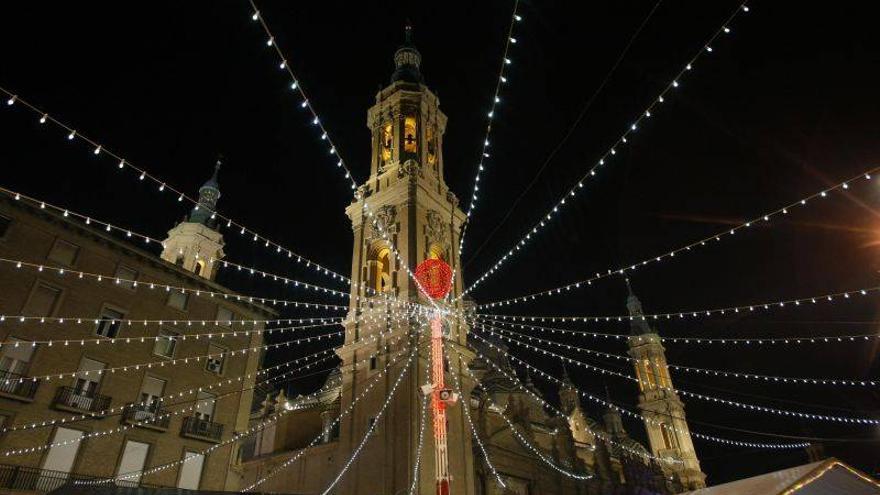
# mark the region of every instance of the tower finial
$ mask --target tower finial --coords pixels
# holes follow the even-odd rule
[[[413,40],[411,23],[407,20],[405,27],[405,41],[397,50],[394,55],[395,69],[391,79],[392,82],[401,81],[415,83],[422,83],[423,79],[420,71],[421,55],[415,46]]]
[[[635,335],[651,333],[651,330],[645,318],[642,306],[640,301],[633,291],[632,286],[628,277],[624,277],[628,292],[627,303],[626,303],[631,322],[631,332]]]

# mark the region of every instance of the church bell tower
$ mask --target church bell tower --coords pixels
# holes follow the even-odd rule
[[[431,306],[410,275],[419,263],[430,258],[443,259],[454,272],[451,294],[436,305],[461,312],[462,277],[458,247],[459,236],[465,216],[445,181],[443,171],[442,141],[447,119],[439,107],[438,97],[426,86],[421,71],[422,56],[413,43],[411,28],[407,27],[405,41],[394,54],[395,69],[389,85],[377,93],[375,104],[368,110],[367,122],[372,144],[370,176],[358,189],[355,200],[345,209],[353,228],[352,278],[350,307],[346,323],[346,346],[336,351],[342,360],[343,383],[340,409],[346,410],[370,376],[383,367],[390,355],[413,346],[420,351],[415,361],[359,458],[339,485],[338,494],[408,493],[417,457],[421,457],[417,493],[426,495],[435,493],[434,452],[429,410],[427,432],[419,455],[418,435],[423,393],[420,386],[427,383],[430,360],[426,344],[430,338],[425,319],[403,314],[408,303]],[[450,494],[473,495],[475,488],[473,455],[470,432],[460,403],[447,408],[450,482]],[[340,425],[339,446],[340,462],[344,462],[364,437],[403,366],[396,364],[375,388],[360,400]],[[467,328],[463,320],[446,316],[443,329],[455,351],[446,351],[448,374],[456,374],[463,388],[462,398],[469,397],[472,385],[463,370],[474,356],[465,348]],[[375,351],[383,351],[382,358],[367,365],[353,365]],[[385,315],[382,322],[362,318],[367,311]],[[446,383],[455,383],[453,376]]]
[[[705,487],[705,475],[701,470],[686,420],[684,406],[673,386],[669,373],[665,356],[665,349],[657,332],[650,327],[644,315],[640,301],[633,293],[628,279],[627,284],[629,292],[627,306],[631,319],[631,334],[628,340],[629,354],[633,359],[635,371],[639,386],[639,405],[644,421],[652,454],[660,458],[673,460],[678,462],[663,462],[662,467],[665,473],[672,476],[686,489],[693,490]]]
[[[225,256],[223,249],[224,243],[222,234],[218,230],[214,213],[220,194],[218,179],[219,170],[222,163],[218,157],[212,177],[199,188],[199,200],[187,217],[168,232],[168,236],[163,242],[161,258],[211,281],[216,277],[216,262]]]

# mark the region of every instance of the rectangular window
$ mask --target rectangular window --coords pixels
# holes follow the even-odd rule
[[[220,325],[230,326],[234,319],[234,315],[232,311],[222,306],[218,306],[218,309],[216,319]]]
[[[176,309],[183,311],[187,309],[188,298],[188,294],[179,290],[175,290],[170,293],[168,298],[167,305]]]
[[[4,238],[8,231],[11,224],[11,219],[7,217],[0,215],[0,239]]]
[[[186,451],[183,456],[184,460],[180,469],[180,475],[177,486],[179,488],[194,490],[198,490],[200,485],[204,461],[204,455],[194,452]]]
[[[120,264],[116,269],[114,277],[118,280],[117,285],[124,288],[133,290],[135,287],[135,282],[138,276],[138,271]]]
[[[159,333],[158,340],[156,340],[153,351],[156,355],[168,358],[173,358],[176,352],[177,338],[180,334],[163,329],[161,329]]]
[[[42,282],[38,282],[30,298],[23,311],[24,315],[37,316],[51,316],[56,310],[62,293],[61,289],[54,287]]]
[[[52,485],[52,489],[63,484],[66,478],[66,474],[71,472],[78,453],[82,437],[84,433],[80,430],[58,427],[52,441],[53,446],[49,450],[44,460],[43,469],[53,473],[45,473],[40,477],[46,477],[47,483],[51,484],[54,480],[58,485]]]
[[[108,308],[104,308],[101,313],[96,325],[95,332],[96,335],[109,338],[113,338],[117,337],[121,324],[121,320],[125,317],[124,313]]]
[[[30,361],[35,349],[31,342],[26,341],[15,338],[9,338],[8,343],[4,343],[0,357],[0,381],[11,374],[22,376],[26,374]],[[0,388],[2,388],[2,383],[0,383]]]
[[[80,248],[76,245],[61,239],[57,239],[48,256],[48,260],[60,264],[60,265],[69,267],[73,266],[78,256]]]
[[[197,402],[195,406],[195,417],[203,421],[212,421],[213,418],[216,396],[212,394],[203,391],[199,391],[197,395]]]
[[[370,358],[370,370],[375,370],[377,367],[377,358],[374,356]]]
[[[149,376],[145,376],[144,381],[141,388],[141,392],[139,402],[146,405],[158,407],[158,404],[161,403],[166,384],[165,380]]]
[[[124,480],[120,480],[125,485],[138,486],[143,473],[141,472],[145,466],[147,455],[149,451],[150,445],[146,443],[129,440],[126,440],[122,457],[117,472],[117,476],[125,476]]]
[[[228,351],[224,348],[214,344],[210,344],[208,353],[212,356],[206,359],[206,370],[213,373],[222,374],[225,363],[225,353]]]

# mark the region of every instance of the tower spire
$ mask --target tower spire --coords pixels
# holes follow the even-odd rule
[[[216,225],[216,218],[213,218],[217,202],[220,197],[219,180],[218,182],[219,170],[223,163],[223,155],[218,155],[212,176],[199,188],[199,199],[197,204],[188,216],[188,222],[199,223],[212,228]]]
[[[421,55],[412,40],[412,27],[408,21],[405,30],[405,41],[397,50],[394,55],[395,70],[391,78],[391,83],[401,81],[415,83],[423,83],[424,81],[420,71]]]
[[[628,277],[624,277],[628,292],[627,303],[627,307],[631,320],[631,333],[634,335],[638,335],[652,333],[650,328],[644,315],[642,305],[640,301],[633,291],[630,281]]]

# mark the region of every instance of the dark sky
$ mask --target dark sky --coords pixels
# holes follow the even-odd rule
[[[677,92],[574,203],[541,235],[473,294],[480,303],[555,286],[662,253],[798,199],[878,164],[880,153],[880,57],[875,20],[861,2],[758,1],[685,79]],[[4,5],[0,22],[0,83],[172,184],[193,192],[209,175],[217,152],[228,157],[221,178],[221,212],[338,271],[350,270],[351,230],[343,211],[351,196],[294,97],[245,1],[133,2],[32,2]],[[728,2],[664,1],[565,145],[513,211],[509,208],[565,133],[655,2],[647,1],[523,2],[509,76],[493,134],[494,152],[483,177],[482,200],[468,234],[465,278],[469,283],[490,266],[589,167],[737,6]],[[365,114],[378,88],[387,83],[406,19],[413,23],[426,79],[449,117],[445,146],[447,180],[460,198],[468,197],[512,3],[492,2],[260,2],[263,15],[359,182],[368,174],[369,138]],[[868,181],[714,246],[636,272],[631,279],[648,312],[706,308],[797,297],[878,285],[878,183]],[[67,142],[59,129],[42,127],[23,108],[2,106],[0,118],[0,185],[160,237],[184,214],[186,208],[78,144]],[[757,349],[668,345],[671,363],[768,374],[863,379],[877,376],[876,348],[865,343]],[[814,309],[783,309],[737,319],[703,318],[660,325],[662,335],[768,336],[876,333],[877,305],[873,297]],[[680,388],[789,409],[859,416],[880,414],[877,392],[839,387],[769,386],[677,374],[673,377]],[[877,438],[877,429],[781,419],[688,400],[688,416],[694,421],[763,432],[835,438]],[[804,454],[728,448],[695,441],[711,484],[801,463]],[[566,295],[504,310],[519,314],[618,314],[625,311],[625,288],[617,278]],[[829,442],[826,451],[875,474],[880,468],[877,443]],[[293,275],[297,271],[253,244],[229,238],[229,259]],[[580,370],[572,373],[581,388],[600,395],[606,382],[618,402],[635,404],[633,384]],[[775,438],[693,424],[696,431],[744,440],[771,441]],[[244,279],[221,279],[245,292],[294,296]],[[519,352],[551,373],[559,373],[558,362]],[[580,344],[622,354],[622,345],[580,340]],[[593,325],[589,328],[624,333],[626,324]],[[626,421],[634,437],[643,438],[640,424]],[[488,236],[509,211],[509,219]]]

